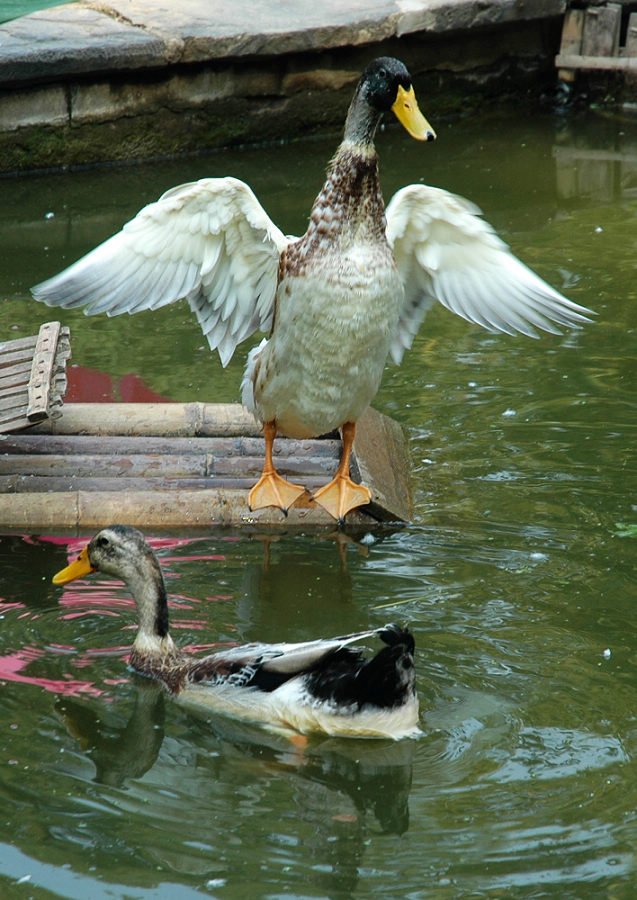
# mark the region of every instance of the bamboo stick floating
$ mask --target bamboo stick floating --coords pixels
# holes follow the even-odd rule
[[[158,491],[150,493],[145,491],[119,492],[92,492],[78,491],[51,493],[28,493],[20,495],[0,494],[0,519],[4,527],[18,529],[36,528],[40,530],[70,529],[87,532],[102,527],[104,522],[116,522],[154,530],[184,528],[239,527],[251,530],[310,529],[335,530],[335,522],[320,506],[296,506],[290,508],[287,518],[282,519],[280,509],[262,509],[252,513],[247,509],[246,490],[242,489]],[[354,510],[348,517],[348,527],[369,529],[379,522],[368,515]]]

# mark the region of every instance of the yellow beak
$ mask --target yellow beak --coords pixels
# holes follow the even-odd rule
[[[54,576],[52,580],[54,584],[59,585],[65,584],[97,570],[90,563],[88,555],[88,547],[85,547],[80,553],[76,560],[60,571]]]
[[[400,122],[410,135],[418,140],[431,141],[436,138],[436,133],[420,111],[417,103],[413,86],[408,91],[399,85],[395,102],[392,106],[392,110]]]

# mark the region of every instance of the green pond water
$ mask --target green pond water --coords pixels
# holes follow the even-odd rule
[[[197,898],[356,898],[360,900],[454,900],[458,898],[633,898],[637,889],[637,522],[635,470],[636,393],[637,122],[596,112],[569,121],[521,109],[438,126],[437,144],[421,146],[393,128],[378,138],[385,193],[421,179],[472,198],[521,258],[574,300],[597,310],[596,322],[579,331],[534,340],[489,334],[440,308],[432,310],[402,368],[388,367],[375,407],[399,420],[408,434],[415,498],[414,525],[347,544],[342,558],[335,539],[290,533],[269,540],[237,532],[151,534],[166,573],[175,638],[192,649],[255,639],[300,640],[396,621],[408,623],[416,638],[422,738],[399,743],[312,738],[304,753],[258,727],[193,714],[131,675],[125,662],[135,623],[125,587],[100,575],[59,589],[50,580],[84,541],[67,534],[5,535],[0,540],[0,897],[186,900]],[[30,334],[55,314],[29,299],[28,288],[91,248],[169,186],[206,175],[233,174],[248,180],[284,232],[300,233],[335,141],[329,140],[146,165],[6,180],[1,183],[0,338]],[[135,317],[87,319],[79,312],[60,316],[72,329],[74,397],[126,398],[130,387],[173,400],[235,401],[249,341],[225,371],[211,355],[185,305]]]
[[[65,0],[54,3],[49,0],[0,0],[0,23],[7,21],[44,9],[59,5],[64,5]]]

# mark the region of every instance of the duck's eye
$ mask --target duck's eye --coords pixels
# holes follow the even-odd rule
[[[102,536],[97,539],[97,543],[96,541],[98,547],[103,548],[108,547],[109,543],[109,539],[103,536]]]
[[[379,71],[379,76],[382,78],[386,78],[387,76],[387,72],[385,68],[381,68]]]

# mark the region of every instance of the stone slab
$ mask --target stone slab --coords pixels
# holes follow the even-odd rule
[[[99,3],[88,0],[33,13],[0,26],[0,81],[5,84],[65,78],[72,76],[149,68],[239,57],[304,53],[351,45],[369,44],[417,32],[444,33],[515,21],[525,21],[563,15],[566,0],[345,0],[322,0],[321,4],[300,0],[208,0],[113,0]]]
[[[359,73],[375,55],[401,56],[418,86],[428,79],[427,109],[431,115],[450,114],[517,92],[521,97],[545,87],[552,74],[566,0],[324,0],[321,4],[298,0],[83,0],[31,14],[0,26],[0,173],[165,157],[240,144],[297,138],[340,128]]]

